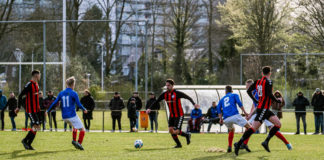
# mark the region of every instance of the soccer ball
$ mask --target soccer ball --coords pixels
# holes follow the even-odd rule
[[[143,141],[141,140],[136,140],[134,143],[134,147],[137,149],[139,149],[143,147]]]

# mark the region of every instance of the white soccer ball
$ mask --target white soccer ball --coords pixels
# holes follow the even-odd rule
[[[139,149],[143,147],[143,141],[141,140],[136,140],[134,143],[134,147],[137,149]]]

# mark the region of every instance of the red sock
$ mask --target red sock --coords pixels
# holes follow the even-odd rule
[[[250,138],[247,139],[243,142],[246,146],[248,143]]]
[[[234,132],[232,130],[230,133],[229,131],[228,139],[229,147],[232,147],[232,144],[234,136]]]
[[[79,144],[83,144],[82,143],[85,133],[86,132],[82,130],[81,132],[80,130],[79,137],[79,141],[78,139]]]
[[[77,133],[77,129],[73,128],[73,132],[72,133],[73,137],[73,141],[76,141]]]
[[[285,144],[289,144],[289,143],[283,135],[278,131],[278,133],[277,131],[275,135],[285,143]]]

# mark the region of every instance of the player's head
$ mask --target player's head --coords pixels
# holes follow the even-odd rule
[[[70,88],[74,89],[75,85],[75,81],[76,81],[74,76],[71,77],[66,80],[66,84],[68,88]]]
[[[85,89],[84,92],[84,96],[89,96],[90,95],[90,91],[87,89]]]
[[[173,89],[174,85],[174,83],[175,85],[174,80],[170,79],[167,79],[166,82],[166,87],[168,91],[174,90]]]
[[[151,99],[154,98],[155,98],[155,96],[154,92],[150,92],[152,93],[149,93],[149,95]]]
[[[33,80],[38,81],[40,80],[40,71],[38,70],[33,70],[32,72],[32,76]]]
[[[262,67],[262,75],[265,76],[270,76],[271,74],[271,67],[269,66],[266,66]]]
[[[246,89],[250,88],[250,86],[255,82],[251,79],[248,79],[245,84],[246,84]]]
[[[14,98],[15,96],[14,92],[10,92],[10,98]]]
[[[212,104],[213,107],[216,107],[216,101],[213,101]]]
[[[233,91],[232,92],[232,87],[230,86],[226,86],[225,89],[226,95],[228,93],[232,93]]]

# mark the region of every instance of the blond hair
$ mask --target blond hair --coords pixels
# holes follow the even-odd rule
[[[75,77],[73,76],[71,77],[69,77],[66,81],[66,85],[70,87],[72,87],[75,83]]]

